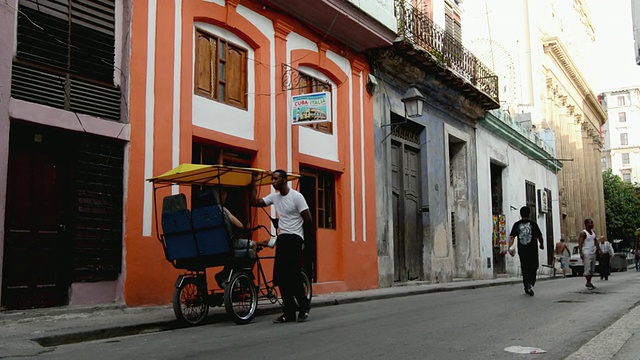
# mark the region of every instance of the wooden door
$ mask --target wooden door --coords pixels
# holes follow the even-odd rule
[[[301,171],[303,176],[299,181],[300,192],[305,198],[309,207],[310,214],[314,222],[314,228],[305,227],[304,238],[305,236],[305,246],[303,250],[303,256],[302,265],[309,275],[312,282],[317,282],[317,241],[315,227],[318,223],[317,204],[317,177],[313,173]]]
[[[394,227],[393,231],[394,241],[394,281],[420,280],[423,274],[423,250],[421,216],[421,199],[420,192],[421,184],[420,173],[419,150],[395,141],[392,144],[392,184],[393,214]]]
[[[72,142],[66,135],[40,127],[34,127],[13,123],[11,127],[8,172],[2,287],[2,305],[6,308],[25,308],[67,305],[71,273],[70,258],[71,248],[67,234],[71,182],[70,175],[72,160],[65,150]]]
[[[546,236],[547,258],[547,265],[553,265],[555,242],[553,228],[553,211],[551,195],[551,190],[547,189],[543,189],[547,194],[547,207],[548,211],[545,215],[546,225]]]

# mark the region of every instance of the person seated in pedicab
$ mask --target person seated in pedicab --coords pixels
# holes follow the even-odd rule
[[[251,259],[255,258],[258,243],[251,240],[242,238],[234,234],[233,228],[241,230],[247,230],[242,222],[230,212],[228,208],[224,206],[227,197],[227,193],[225,189],[221,187],[218,187],[215,192],[219,197],[222,207],[227,225],[229,235],[232,239],[234,250],[241,257],[245,257]],[[228,279],[232,265],[228,264],[224,266],[223,270],[218,273],[214,276],[219,286],[223,287],[224,282]],[[242,249],[248,252],[246,253],[241,253]]]

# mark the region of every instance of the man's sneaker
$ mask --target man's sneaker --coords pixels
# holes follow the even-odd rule
[[[295,314],[292,318],[288,316],[284,314],[278,317],[273,320],[273,323],[282,323],[291,322],[295,321]]]
[[[306,322],[308,318],[309,312],[307,311],[300,311],[299,316],[298,314],[297,322]]]
[[[592,283],[589,283],[585,285],[589,290],[592,290],[596,288]]]
[[[525,293],[531,296],[535,295],[534,294],[533,290],[531,286],[527,286],[525,289]]]

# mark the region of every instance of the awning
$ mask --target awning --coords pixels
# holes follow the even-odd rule
[[[173,169],[161,175],[146,180],[155,184],[200,185],[212,186],[216,185],[238,187],[249,186],[253,176],[255,180],[256,185],[271,185],[271,179],[272,171],[254,168],[246,168],[221,165],[208,165],[184,163]],[[301,177],[297,174],[287,174],[289,182]]]

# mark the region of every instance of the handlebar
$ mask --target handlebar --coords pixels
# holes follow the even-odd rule
[[[262,229],[268,233],[269,235],[271,239],[270,238],[269,244],[256,242],[256,251],[258,252],[264,248],[267,247],[273,248],[273,244],[270,242],[273,241],[275,237],[266,226],[262,225],[259,225],[255,227],[250,230],[255,231]]]
[[[252,231],[253,232],[254,232],[260,229],[264,229],[270,237],[274,237],[274,236],[266,226],[262,225],[259,225],[251,229]]]

